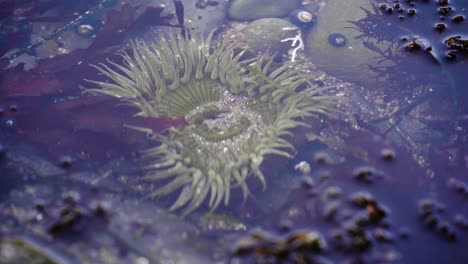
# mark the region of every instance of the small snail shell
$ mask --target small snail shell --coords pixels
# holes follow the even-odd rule
[[[301,28],[308,28],[312,26],[315,22],[315,16],[310,12],[306,10],[301,9],[297,9],[297,10],[292,11],[289,16],[289,21],[295,25]]]

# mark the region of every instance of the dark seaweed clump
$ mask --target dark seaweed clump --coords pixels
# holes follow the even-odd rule
[[[37,214],[33,219],[42,219],[36,223],[44,226],[43,227],[51,235],[55,237],[65,237],[75,235],[80,235],[82,236],[86,234],[90,235],[100,229],[106,226],[110,216],[107,208],[101,203],[91,203],[85,200],[80,200],[76,193],[67,193],[64,198],[47,204],[37,203],[35,207]]]
[[[429,128],[436,128],[444,134],[444,138],[439,138],[449,144],[449,138],[457,124],[457,120],[466,107],[462,102],[466,96],[466,89],[463,89],[463,73],[466,69],[467,39],[468,27],[466,27],[466,10],[462,1],[372,1],[372,8],[364,10],[366,17],[357,21],[350,21],[354,28],[361,33],[358,37],[369,50],[375,53],[377,58],[374,64],[368,65],[369,70],[378,74],[377,82],[384,101],[388,106],[392,103],[398,104],[399,110],[388,116],[371,120],[367,123],[378,126],[385,126],[385,122],[393,123],[384,133],[394,133],[404,119],[415,118]],[[441,116],[437,121],[417,113],[429,110],[433,114],[437,114]],[[408,137],[414,137],[415,133],[409,133]],[[413,144],[407,141],[407,145]]]
[[[379,42],[385,40],[392,42],[399,37],[403,43],[399,46],[405,47],[409,51],[425,51],[430,53],[434,58],[440,62],[444,58],[451,61],[457,60],[459,61],[464,60],[467,53],[467,40],[462,37],[468,33],[465,16],[466,14],[462,1],[396,1],[385,1],[373,4],[373,10],[364,10],[367,15],[365,18],[355,22],[351,22],[362,32],[361,38],[365,39],[370,38],[374,38]],[[390,30],[384,28],[386,23],[390,22],[397,27]]]

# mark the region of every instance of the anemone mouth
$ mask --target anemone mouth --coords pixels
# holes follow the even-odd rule
[[[199,145],[224,153],[233,148],[247,143],[247,139],[251,138],[256,134],[261,134],[263,130],[264,125],[261,114],[250,107],[251,100],[244,96],[236,96],[224,91],[218,100],[196,108],[188,113],[185,117],[189,124],[187,128],[188,132],[191,133]]]
[[[293,127],[308,125],[302,121],[313,116],[330,114],[338,97],[326,95],[325,91],[334,87],[319,87],[309,82],[313,75],[303,71],[294,64],[286,64],[272,69],[273,58],[266,56],[250,59],[243,59],[244,51],[236,52],[237,44],[220,43],[217,47],[211,47],[212,34],[205,40],[199,37],[186,38],[172,34],[167,38],[162,36],[159,44],[133,43],[133,56],[121,52],[125,64],[121,65],[109,61],[110,66],[103,64],[95,66],[101,73],[109,77],[112,82],[108,83],[89,81],[100,88],[87,91],[117,97],[140,110],[139,115],[149,117],[166,116],[186,119],[189,125],[172,129],[166,134],[154,135],[159,145],[143,151],[143,166],[146,173],[144,180],[167,182],[149,196],[167,195],[179,189],[180,193],[170,210],[184,208],[184,214],[190,213],[207,200],[210,208],[215,209],[223,202],[228,205],[231,188],[240,187],[245,198],[248,194],[247,178],[253,174],[266,186],[266,181],[260,166],[267,155],[276,155],[292,158],[290,151],[295,148],[286,139]]]

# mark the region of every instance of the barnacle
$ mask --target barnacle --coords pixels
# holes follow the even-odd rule
[[[170,34],[161,37],[158,43],[148,44],[141,41],[133,43],[133,55],[121,52],[124,63],[120,65],[111,61],[95,66],[100,72],[110,78],[112,82],[89,81],[99,87],[88,91],[120,98],[124,102],[134,106],[140,111],[137,115],[148,117],[168,116],[174,118],[183,118],[189,122],[187,126],[173,128],[165,134],[153,134],[159,144],[143,151],[143,165],[146,172],[145,180],[168,182],[150,195],[153,196],[167,195],[180,189],[180,193],[170,210],[184,208],[184,213],[188,214],[197,208],[208,198],[210,208],[215,209],[221,202],[229,203],[231,187],[241,187],[244,198],[250,193],[246,181],[248,176],[254,175],[265,185],[265,177],[260,167],[267,155],[291,156],[290,151],[294,146],[284,138],[292,135],[291,129],[300,126],[306,126],[305,118],[321,115],[329,115],[337,98],[326,93],[331,87],[318,87],[309,81],[313,76],[301,69],[299,65],[290,63],[274,67],[273,59],[265,55],[252,59],[246,59],[236,43],[230,44],[224,41],[212,48],[212,34],[205,40],[199,36],[187,38],[179,34]],[[135,128],[142,131],[153,133],[150,129]]]

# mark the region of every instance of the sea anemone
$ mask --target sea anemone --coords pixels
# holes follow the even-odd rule
[[[142,160],[146,180],[167,182],[149,195],[153,197],[169,194],[181,188],[179,196],[169,209],[174,210],[184,207],[184,215],[198,208],[209,197],[209,207],[214,210],[223,201],[228,205],[231,187],[240,187],[245,198],[250,193],[246,182],[248,176],[254,175],[266,186],[265,177],[260,167],[267,155],[277,155],[292,158],[290,153],[294,146],[284,138],[292,136],[291,129],[300,126],[307,126],[306,118],[322,115],[329,115],[336,102],[336,96],[326,95],[332,87],[319,87],[310,81],[314,76],[300,68],[297,64],[288,63],[281,66],[275,65],[272,57],[266,55],[245,59],[245,50],[239,49],[237,43],[228,44],[225,40],[212,47],[212,34],[205,40],[199,36],[185,37],[179,34],[162,35],[158,43],[148,44],[142,41],[133,42],[133,56],[120,51],[124,64],[120,65],[112,61],[94,67],[113,82],[88,81],[100,87],[88,91],[115,97],[139,109],[138,116],[184,118],[189,124],[183,127],[174,127],[164,134],[158,134],[147,128],[133,128],[152,134],[157,142],[156,146],[143,151]]]

